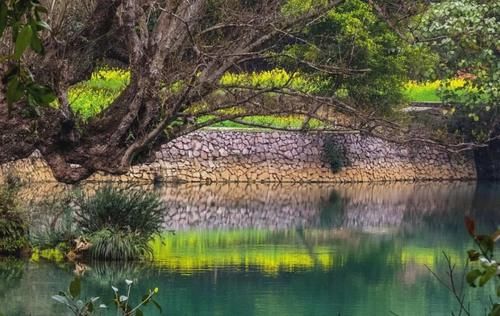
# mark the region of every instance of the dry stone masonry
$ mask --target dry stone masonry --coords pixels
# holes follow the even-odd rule
[[[400,145],[372,137],[355,134],[340,134],[225,130],[204,130],[187,135],[165,145],[156,154],[156,159],[150,163],[132,167],[128,175],[114,176],[98,173],[91,177],[88,181],[199,182],[356,182],[410,180],[463,180],[476,178],[476,171],[473,156],[467,153],[451,154],[428,145],[418,144]],[[51,173],[44,161],[36,154],[29,158],[0,166],[0,178],[10,170],[27,182],[54,181]],[[345,167],[339,172],[333,172],[324,157],[323,147],[328,138],[343,148],[345,155]]]

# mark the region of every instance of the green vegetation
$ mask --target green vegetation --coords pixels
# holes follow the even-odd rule
[[[160,233],[164,210],[162,203],[158,196],[152,192],[134,191],[125,191],[109,187],[98,190],[93,196],[80,195],[76,202],[78,207],[75,211],[77,224],[83,234],[89,241],[91,245],[90,250],[91,257],[98,259],[111,260],[133,260],[152,254],[148,242],[154,235]]]
[[[77,276],[69,285],[68,291],[62,291],[58,294],[52,296],[52,299],[59,303],[64,305],[74,316],[84,316],[101,315],[102,310],[109,308],[106,304],[102,304],[96,305],[100,302],[100,297],[92,297],[84,301],[80,299],[81,293],[81,279]],[[139,309],[151,303],[161,312],[161,306],[152,298],[158,294],[158,288],[150,289],[140,298],[138,303],[134,306],[132,302],[131,293],[131,289],[133,281],[129,280],[125,280],[127,287],[123,294],[120,293],[118,287],[112,286],[114,297],[113,304],[116,308],[116,316],[140,316],[144,313]]]
[[[138,190],[123,190],[106,186],[98,190],[93,194],[85,194],[81,192],[73,192],[67,195],[60,200],[50,201],[43,201],[30,207],[34,214],[52,214],[54,219],[49,223],[37,223],[37,231],[32,231],[30,235],[31,242],[35,249],[35,256],[54,258],[58,260],[66,256],[71,259],[124,260],[136,260],[151,256],[152,252],[149,243],[152,238],[160,233],[163,221],[164,207],[160,199],[155,193]]]
[[[40,84],[35,81],[32,74],[21,62],[23,56],[30,50],[37,54],[43,54],[44,50],[42,36],[41,32],[50,30],[50,26],[46,23],[42,17],[48,11],[37,1],[4,0],[0,2],[0,40],[5,32],[12,36],[13,45],[10,46],[10,51],[0,51],[0,65],[6,64],[9,67],[5,77],[6,87],[6,98],[9,112],[12,111],[12,105],[21,100],[25,100],[28,106],[25,111],[25,115],[30,115],[37,114],[40,106],[46,106],[55,100],[56,96],[50,88]],[[3,47],[6,44],[1,42]]]
[[[92,74],[89,80],[78,84],[72,87],[69,91],[69,100],[72,110],[85,121],[96,116],[104,110],[115,100],[128,84],[130,80],[130,72],[118,69],[102,69]]]
[[[29,248],[28,235],[28,227],[24,218],[19,209],[17,202],[17,196],[20,186],[18,179],[13,176],[9,175],[5,181],[7,182],[0,186],[0,255],[20,255],[22,251]]]
[[[323,147],[323,153],[325,161],[329,164],[332,171],[337,172],[341,171],[344,166],[345,155],[343,147],[335,141],[334,137],[326,137]]]
[[[500,23],[500,4],[496,1],[481,1],[447,0],[432,3],[428,10],[417,20],[415,28],[420,47],[425,47],[438,57],[439,63],[436,63],[434,79],[442,79],[442,97],[445,102],[457,104],[452,119],[461,122],[454,129],[469,140],[482,142],[495,135],[492,131],[498,123],[498,115],[500,108],[500,64],[498,63]],[[450,83],[450,78],[454,78],[458,74],[464,74],[468,79],[462,87],[453,87]]]
[[[84,121],[96,116],[110,105],[118,96],[128,84],[130,79],[130,74],[127,70],[113,69],[101,69],[92,75],[90,79],[75,86],[70,89],[69,98],[73,111],[79,115]],[[306,93],[319,93],[325,89],[329,82],[297,73],[291,74],[282,69],[275,69],[270,71],[256,72],[245,74],[237,74],[231,73],[225,74],[221,80],[222,84],[228,86],[249,86],[270,89],[274,87],[288,87],[294,90]],[[419,82],[410,82],[406,84],[404,90],[405,98],[413,102],[441,102],[441,81]],[[299,115],[259,115],[246,117],[240,121],[260,126],[268,126],[273,128],[301,129],[306,118]],[[249,126],[231,121],[226,121],[212,125],[213,127],[230,128],[245,128]],[[308,123],[309,128],[316,129],[327,128],[324,123],[316,119],[311,119]],[[458,89],[464,85],[465,81],[461,79],[456,79],[449,82],[450,88]],[[213,117],[207,115],[197,121],[203,123]]]
[[[483,301],[485,314],[489,316],[500,316],[500,264],[495,259],[495,252],[496,244],[500,239],[500,228],[491,234],[478,234],[476,227],[476,222],[467,215],[465,218],[465,224],[467,231],[474,242],[475,248],[467,251],[467,263],[465,266],[465,273],[458,279],[459,274],[455,272],[456,262],[454,262],[446,252],[443,252],[447,265],[448,270],[445,277],[442,277],[428,267],[434,277],[447,288],[450,293],[454,296],[459,307],[459,314],[472,315],[470,302],[466,302],[466,297],[463,292],[463,288],[459,288],[453,285],[459,283],[463,284],[467,283],[471,288],[481,288],[483,287],[491,289],[494,294],[490,295],[484,295],[488,298]],[[452,285],[448,286],[448,282]]]
[[[321,82],[329,82],[322,91],[323,94],[341,97],[361,107],[369,107],[371,111],[375,111],[380,114],[389,114],[400,105],[404,104],[404,84],[408,81],[410,69],[420,62],[414,48],[403,40],[383,21],[378,17],[372,6],[365,1],[357,0],[351,0],[342,2],[333,9],[325,13],[324,18],[303,29],[297,36],[299,40],[280,48],[276,53],[287,57],[280,58],[279,62],[290,69],[299,69],[304,73],[322,78]],[[320,1],[289,1],[284,9],[287,14],[297,16],[304,14],[310,10],[312,6],[319,5]],[[311,67],[307,63],[324,66],[326,73]]]
[[[442,102],[444,90],[447,89],[455,91],[460,95],[464,95],[465,91],[461,90],[466,84],[466,80],[462,79],[454,79],[444,82],[440,80],[421,82],[408,82],[405,87],[405,92],[407,99],[413,102]],[[447,85],[445,89],[444,84]]]

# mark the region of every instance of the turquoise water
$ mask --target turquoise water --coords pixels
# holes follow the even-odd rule
[[[164,315],[437,315],[448,315],[458,308],[452,296],[430,274],[426,266],[443,276],[445,272],[444,250],[460,268],[467,249],[472,245],[463,228],[463,215],[471,215],[477,219],[481,230],[492,231],[500,222],[500,185],[489,183],[409,183],[403,184],[343,185],[236,185],[182,186],[157,188],[169,207],[164,228],[176,230],[175,235],[166,233],[164,243],[154,242],[155,261],[147,263],[90,263],[79,265],[42,259],[21,261],[0,260],[0,315],[67,315],[63,308],[49,298],[66,288],[77,272],[81,275],[84,296],[100,296],[102,302],[107,303],[112,299],[111,284],[124,289],[126,278],[135,281],[131,297],[138,297],[149,288],[159,287],[157,300],[162,306]],[[479,316],[484,314],[479,307],[488,300],[486,289],[466,291],[466,296]],[[154,308],[145,308],[145,315],[160,315]],[[111,311],[102,315],[116,315]]]

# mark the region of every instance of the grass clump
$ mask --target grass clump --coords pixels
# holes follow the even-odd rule
[[[148,243],[155,235],[160,233],[163,220],[164,207],[160,199],[156,194],[140,191],[124,191],[110,187],[106,187],[97,191],[94,196],[80,195],[77,200],[76,221],[83,234],[89,241],[91,245],[89,251],[92,258],[107,260],[131,260],[150,255],[152,252]]]

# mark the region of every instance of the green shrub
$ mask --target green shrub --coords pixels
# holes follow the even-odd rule
[[[69,246],[69,242],[77,238],[80,234],[80,230],[74,222],[73,210],[71,206],[71,202],[74,197],[72,193],[62,196],[58,196],[51,199],[50,198],[29,206],[31,215],[34,218],[31,223],[30,234],[30,241],[32,246],[40,250],[52,249],[57,248],[63,251],[67,251]]]
[[[325,161],[329,164],[332,171],[337,172],[341,171],[345,164],[344,162],[345,158],[345,153],[343,147],[335,142],[333,138],[329,137],[325,139],[323,147],[323,154]]]
[[[90,249],[90,255],[92,259],[110,260],[114,261],[119,260],[133,260],[138,258],[152,256],[152,250],[148,244],[150,237],[139,234],[109,229],[104,229],[91,234],[90,241],[92,245]]]
[[[20,187],[20,183],[18,179],[12,175],[8,175],[4,184],[5,185],[0,186],[0,254],[17,255],[24,249],[29,248],[28,235],[28,228],[25,220],[19,210],[17,203],[17,196]]]
[[[83,234],[89,239],[92,245],[90,249],[91,256],[96,259],[115,260],[121,259],[125,260],[134,259],[151,253],[148,243],[153,236],[160,233],[163,220],[164,207],[159,197],[155,194],[142,191],[126,191],[108,187],[106,187],[97,191],[94,196],[80,195],[77,200],[77,207],[75,211],[76,221]]]
[[[6,178],[3,184],[4,185],[0,185],[0,216],[8,213],[16,211],[18,209],[17,200],[17,195],[21,186],[20,181],[18,178],[11,174],[7,174]]]
[[[15,255],[20,253],[24,249],[28,248],[29,244],[28,239],[28,230],[27,226],[22,218],[17,214],[9,214],[9,216],[5,216],[0,217],[0,254],[11,254]]]

